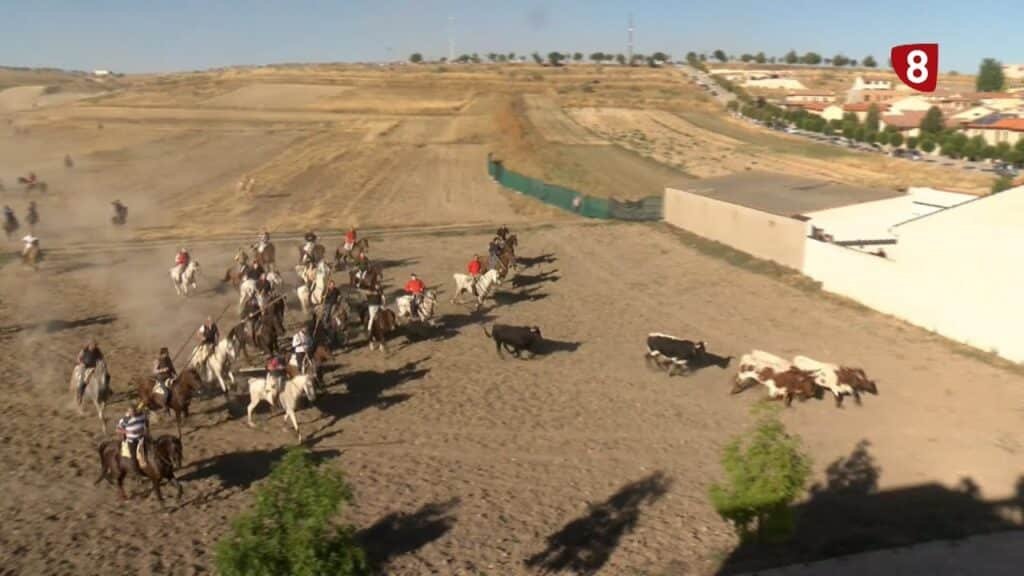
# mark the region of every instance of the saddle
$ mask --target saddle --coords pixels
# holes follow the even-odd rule
[[[146,457],[147,450],[145,444],[145,438],[140,438],[135,450],[134,459],[141,471],[149,467]],[[133,459],[133,455],[131,451],[131,447],[128,440],[122,440],[120,447],[120,456],[127,459]]]

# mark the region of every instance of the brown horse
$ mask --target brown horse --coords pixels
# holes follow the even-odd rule
[[[268,243],[264,248],[262,252],[258,251],[254,245],[253,249],[252,260],[254,264],[258,263],[263,269],[271,270],[276,261],[276,250],[273,243]]]
[[[392,310],[382,307],[374,317],[374,321],[368,332],[368,339],[370,350],[374,350],[374,346],[378,345],[383,352],[387,352],[385,346],[386,342],[398,328],[397,316]],[[361,326],[366,326],[368,321],[369,309],[363,309],[360,313]]]
[[[345,250],[344,244],[340,245],[336,250],[335,255],[336,268],[343,269],[348,263],[357,261],[360,255],[364,254],[368,255],[369,247],[368,239],[363,238],[355,242],[351,250]]]
[[[3,229],[8,240],[9,240],[14,233],[19,229],[20,225],[16,217],[12,215],[6,218],[3,225]]]
[[[350,286],[354,288],[371,291],[375,291],[381,288],[383,284],[383,274],[379,264],[371,264],[368,268],[366,273],[361,280],[357,281],[355,269],[349,270],[350,282]]]
[[[103,442],[98,446],[101,468],[101,473],[94,485],[105,479],[113,485],[115,479],[121,498],[127,499],[123,485],[124,479],[129,470],[134,470],[137,475],[147,478],[152,482],[152,487],[146,496],[155,491],[159,500],[163,504],[163,498],[159,487],[163,480],[167,480],[177,488],[177,498],[180,502],[183,490],[180,483],[174,475],[174,470],[182,466],[183,453],[181,440],[171,435],[162,435],[144,448],[145,456],[145,468],[139,469],[132,460],[121,455],[121,440],[110,440]]]
[[[161,410],[174,412],[179,438],[181,434],[181,426],[182,420],[188,418],[192,396],[200,389],[202,381],[199,374],[193,369],[186,369],[170,384],[170,403],[167,402],[166,397],[154,391],[155,384],[151,378],[144,378],[137,384],[137,393],[139,398],[150,411]]]
[[[38,265],[42,258],[42,254],[38,246],[34,245],[21,255],[21,259],[24,266],[30,267],[34,270],[38,270]]]

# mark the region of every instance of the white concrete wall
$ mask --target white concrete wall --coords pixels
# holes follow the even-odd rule
[[[1024,282],[1024,267],[1017,265],[1024,242],[1024,186],[895,228],[899,242],[897,259],[888,260],[831,244],[808,239],[804,254],[804,274],[822,283],[822,289],[848,297],[865,305],[982,350],[995,352],[1011,361],[1024,362],[1024,339],[1020,336],[1024,318],[1024,305],[1020,305],[1020,292]]]
[[[698,194],[667,188],[665,192],[663,211],[664,220],[672,225],[709,239],[722,243],[762,259],[770,260],[796,270],[803,269],[805,241],[808,229],[805,222],[706,197]]]

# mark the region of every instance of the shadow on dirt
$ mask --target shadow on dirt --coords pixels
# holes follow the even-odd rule
[[[371,526],[358,532],[356,537],[362,544],[372,565],[382,571],[391,561],[400,556],[414,552],[447,534],[455,524],[456,520],[452,512],[459,504],[458,498],[443,502],[429,503],[412,513],[394,512],[378,520]]]
[[[524,561],[527,567],[548,572],[559,572],[566,571],[581,575],[594,575],[602,569],[618,546],[622,537],[634,529],[639,519],[642,507],[654,504],[667,493],[672,481],[660,470],[645,478],[626,485],[602,503],[590,506],[588,513],[568,523],[560,530],[547,538],[547,548]]]

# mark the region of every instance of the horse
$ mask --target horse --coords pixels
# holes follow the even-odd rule
[[[239,249],[236,253],[233,259],[236,265],[228,268],[222,281],[224,283],[230,283],[234,288],[239,288],[245,279],[245,271],[249,264],[249,259],[248,255],[243,249]]]
[[[296,355],[292,354],[289,360],[288,365],[300,374],[312,375],[314,379],[314,386],[320,386],[320,366],[327,362],[331,359],[331,355],[327,346],[323,344],[313,346],[313,353],[307,353],[301,366],[299,365]]]
[[[267,282],[272,292],[274,292],[283,285],[283,279],[279,273],[275,270],[269,270],[264,277]]]
[[[123,484],[128,471],[134,469],[137,475],[147,478],[152,482],[152,487],[146,496],[155,491],[159,500],[163,505],[163,498],[159,487],[163,480],[167,480],[177,488],[177,500],[180,501],[183,493],[182,486],[174,474],[174,470],[181,468],[183,456],[181,439],[170,435],[162,435],[150,444],[149,448],[143,450],[145,467],[141,468],[135,466],[130,456],[124,456],[121,440],[108,440],[99,444],[98,449],[101,467],[101,473],[94,485],[105,479],[113,485],[115,478],[121,499],[127,499]]]
[[[22,264],[25,266],[30,267],[34,270],[38,270],[39,263],[42,259],[42,253],[38,245],[33,244],[28,249],[23,251],[21,255]]]
[[[104,360],[100,360],[94,368],[84,368],[79,364],[73,369],[70,382],[70,390],[73,395],[79,414],[83,413],[83,403],[87,397],[92,400],[96,408],[102,431],[106,433],[106,423],[104,415],[105,406],[111,395],[110,376]],[[85,370],[83,385],[79,394],[79,378],[83,369]]]
[[[478,310],[482,305],[484,300],[491,292],[492,288],[501,284],[500,273],[493,269],[488,271],[475,280],[470,275],[459,273],[454,274],[454,278],[456,283],[456,291],[450,303],[462,303],[458,300],[463,293],[473,293],[475,287]]]
[[[29,207],[26,217],[26,221],[28,224],[30,231],[33,230],[40,220],[38,213],[33,204],[32,206]]]
[[[198,359],[194,350],[187,368],[197,371],[203,383],[212,383],[215,379],[219,384],[225,396],[229,396],[229,390],[224,378],[225,374],[234,385],[235,379],[231,366],[238,356],[239,348],[244,345],[243,340],[244,336],[239,332],[244,329],[242,325],[236,325],[229,332],[226,338],[222,339],[214,348],[214,350],[203,362]]]
[[[344,345],[348,343],[348,334],[349,312],[347,304],[343,302],[340,302],[333,308],[331,317],[324,320],[322,315],[318,329],[323,330],[326,338],[332,348],[336,348]]]
[[[255,427],[252,417],[253,412],[260,403],[266,401],[272,408],[278,399],[284,411],[285,424],[289,418],[298,436],[298,442],[302,443],[302,436],[296,419],[295,412],[300,396],[304,395],[310,403],[315,401],[316,395],[313,383],[313,377],[305,374],[298,374],[287,379],[281,392],[272,388],[268,389],[266,378],[252,378],[248,380],[251,400],[247,408],[247,422],[250,427]]]
[[[382,287],[383,275],[381,268],[379,264],[374,264],[369,266],[365,274],[361,279],[357,279],[356,272],[354,269],[349,271],[350,281],[350,286],[357,289],[376,291]]]
[[[175,266],[170,269],[169,273],[177,294],[180,296],[188,296],[191,290],[197,289],[197,285],[196,281],[199,270],[199,263],[195,260],[191,260],[184,270],[178,273],[180,266]]]
[[[338,268],[343,268],[351,261],[356,261],[360,255],[368,255],[369,247],[368,239],[362,238],[355,242],[350,250],[346,250],[343,243],[336,249],[335,256],[335,261]]]
[[[240,317],[245,315],[246,305],[249,302],[254,299],[257,292],[257,282],[250,278],[243,280],[239,286],[239,297],[238,308]]]
[[[25,188],[26,193],[30,192],[35,189],[38,189],[40,193],[45,194],[48,190],[48,186],[46,182],[37,180],[33,177],[28,178],[19,176],[17,179],[19,184],[22,184]]]
[[[397,314],[399,318],[407,318],[411,321],[429,322],[433,316],[434,310],[436,303],[436,293],[432,290],[426,290],[418,310],[418,314],[414,317],[412,314],[412,295],[407,295],[399,296],[395,301],[398,312]]]
[[[166,396],[155,391],[155,383],[152,378],[144,377],[137,385],[137,393],[139,398],[149,410],[153,411],[161,409],[165,412],[174,411],[179,438],[181,434],[181,421],[188,418],[190,405],[193,394],[200,389],[201,381],[200,374],[194,369],[188,368],[176,377],[170,384],[170,400],[168,404]]]
[[[315,266],[323,261],[326,254],[326,248],[321,244],[318,243],[314,245],[312,253],[312,262]],[[299,260],[298,265],[303,267],[306,263],[306,253],[301,246],[299,249]]]
[[[126,223],[127,215],[127,207],[115,205],[115,215],[111,219],[111,223],[116,226],[121,226]]]
[[[382,306],[374,316],[373,326],[368,326],[368,339],[370,350],[373,351],[375,344],[379,346],[381,351],[386,353],[386,349],[385,344],[387,339],[397,330],[398,326],[396,314],[391,310]],[[367,326],[369,311],[367,308],[360,311],[361,326]]]
[[[276,250],[274,244],[269,242],[260,250],[258,246],[252,246],[252,261],[259,264],[264,268],[271,271],[276,261]]]
[[[296,288],[296,293],[304,315],[309,315],[311,307],[318,306],[322,303],[326,288],[328,272],[326,266],[318,266],[312,282],[308,284],[302,284]]]
[[[6,217],[3,225],[3,229],[8,240],[10,240],[11,236],[21,227],[16,217],[12,213]]]

